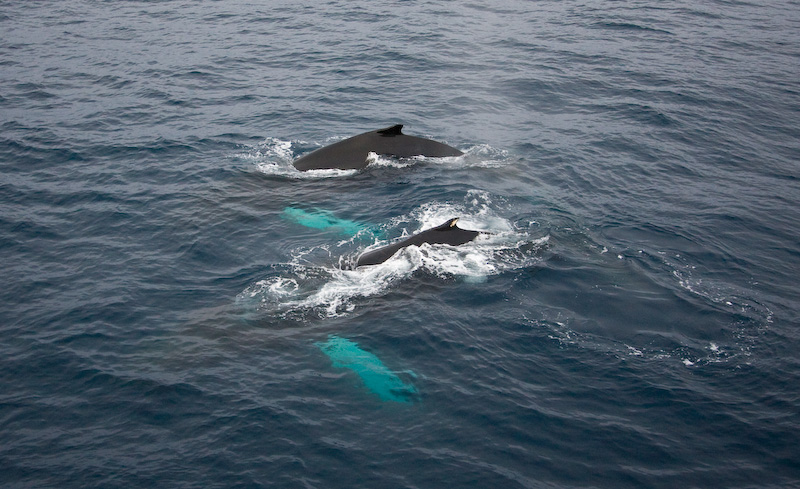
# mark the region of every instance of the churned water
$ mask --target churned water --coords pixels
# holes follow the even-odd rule
[[[0,284],[0,484],[4,487],[322,487],[800,487],[800,288],[800,5],[796,1],[616,2],[505,1],[501,2],[187,2],[0,1]],[[466,152],[463,157],[395,159],[375,154],[365,170],[296,172],[291,159],[344,137],[401,123],[406,133],[445,142]],[[356,256],[368,249],[454,218],[462,228],[488,232],[467,245],[410,247],[379,266],[352,269]]]

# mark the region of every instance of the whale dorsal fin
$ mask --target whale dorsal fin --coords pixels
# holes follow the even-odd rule
[[[442,231],[446,231],[453,228],[460,229],[458,228],[457,228],[456,224],[459,219],[457,216],[456,218],[452,218],[447,220],[447,221],[440,225],[435,227],[436,228],[432,228],[432,230]]]
[[[403,127],[402,123],[393,126],[376,131],[383,136],[395,136],[402,135],[401,131]]]

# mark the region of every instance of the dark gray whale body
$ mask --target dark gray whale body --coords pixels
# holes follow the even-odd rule
[[[487,234],[478,231],[466,230],[456,227],[457,218],[453,218],[439,226],[418,233],[406,239],[362,254],[357,260],[356,267],[367,265],[374,265],[382,263],[390,258],[401,249],[413,245],[419,246],[424,243],[437,244],[445,244],[457,246],[471,241],[481,234]]]
[[[401,132],[403,125],[396,125],[380,130],[367,132],[338,142],[316,150],[295,160],[293,164],[298,170],[303,171],[319,169],[364,169],[367,165],[367,159],[370,152],[382,155],[387,155],[402,158],[416,156],[438,157],[457,156],[464,155],[461,151],[445,144],[424,138],[406,135]]]

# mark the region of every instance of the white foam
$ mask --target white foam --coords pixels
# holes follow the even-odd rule
[[[641,350],[629,345],[625,345],[629,351],[629,355],[641,357],[645,354]]]
[[[496,213],[495,209],[497,205],[488,192],[477,190],[469,190],[462,203],[444,202],[433,202],[422,205],[407,215],[396,218],[391,221],[389,227],[402,227],[407,234],[411,234],[440,225],[453,217],[459,217],[458,225],[460,228],[496,233],[511,232],[513,227],[510,222]]]
[[[237,296],[237,301],[247,306],[253,304],[257,309],[265,312],[287,316],[315,310],[319,315],[332,317],[342,315],[352,311],[355,307],[353,300],[359,297],[368,297],[382,293],[395,282],[408,277],[412,271],[406,262],[396,261],[386,266],[378,267],[364,267],[354,270],[321,267],[293,266],[286,273],[290,276],[271,277],[257,282],[247,288]]]
[[[317,291],[298,303],[297,306],[303,308],[323,308],[326,316],[335,316],[350,312],[354,309],[353,299],[359,297],[368,297],[381,294],[394,283],[408,277],[413,270],[404,263],[393,262],[385,267],[364,267],[354,270],[347,270],[335,269],[331,270],[331,279],[320,287]]]
[[[508,152],[504,150],[499,150],[487,145],[477,145],[466,149],[463,155],[457,156],[433,157],[420,155],[406,158],[398,158],[370,153],[368,160],[371,167],[389,167],[402,168],[412,166],[422,162],[429,162],[436,165],[455,169],[476,167],[481,168],[495,168],[507,165],[510,161]]]
[[[333,169],[311,170],[302,172],[293,167],[296,146],[308,146],[305,141],[288,141],[270,137],[247,151],[232,155],[232,157],[251,161],[258,171],[268,175],[278,176],[295,179],[318,179],[337,178],[355,174],[358,170],[345,170]]]
[[[384,167],[403,168],[412,166],[418,162],[419,158],[414,157],[410,158],[395,158],[378,154],[370,151],[367,158],[367,163],[369,167]]]
[[[248,287],[237,296],[237,302],[244,303],[252,303],[254,300],[257,308],[262,309],[277,305],[296,295],[299,290],[299,284],[297,278],[279,277],[272,277],[259,281]]]
[[[394,239],[377,242],[369,248],[384,246],[403,235],[408,235],[439,225],[453,217],[464,216],[459,222],[460,227],[488,232],[471,242],[458,246],[424,244],[405,248],[381,264],[348,269],[363,249],[353,251],[354,240],[341,241],[336,245],[325,245],[310,249],[299,249],[293,252],[292,262],[286,265],[280,275],[258,281],[240,294],[240,299],[255,300],[259,310],[290,316],[310,312],[324,316],[336,316],[350,313],[357,305],[358,299],[380,295],[405,280],[412,278],[415,273],[422,272],[449,280],[459,280],[471,283],[481,283],[498,274],[531,266],[539,260],[539,251],[547,245],[549,236],[532,238],[526,230],[518,230],[493,210],[491,197],[486,192],[474,191],[468,193],[463,204],[431,203],[421,206],[410,213],[390,221],[382,231]],[[318,263],[321,256],[328,257],[340,255],[338,266],[324,266]]]

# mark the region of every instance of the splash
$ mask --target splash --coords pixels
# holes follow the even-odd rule
[[[323,245],[310,249],[298,249],[292,252],[293,257],[290,263],[275,266],[272,272],[240,293],[237,300],[246,307],[254,307],[259,311],[289,319],[304,319],[309,316],[330,317],[346,315],[352,312],[363,298],[379,296],[413,278],[415,274],[431,275],[447,281],[459,281],[467,283],[481,283],[496,275],[533,266],[541,260],[542,253],[549,245],[549,236],[535,237],[525,228],[519,228],[498,214],[489,195],[484,192],[468,192],[463,204],[432,203],[421,206],[408,215],[398,217],[380,228],[381,233],[393,239],[384,240],[376,236],[374,246],[382,246],[393,240],[434,226],[453,216],[463,216],[459,222],[466,228],[489,232],[462,246],[434,245],[426,244],[404,248],[382,264],[352,268],[355,260],[364,250],[355,239]],[[319,260],[338,256],[338,262],[324,264]]]
[[[406,263],[398,262],[386,266],[372,267],[356,270],[348,270],[335,267],[312,266],[293,264],[283,266],[271,276],[260,280],[247,288],[237,296],[237,302],[247,308],[255,307],[259,311],[289,319],[303,320],[308,315],[323,317],[335,317],[348,314],[355,309],[356,299],[378,295],[410,276],[413,271]]]
[[[313,170],[302,172],[296,169],[292,164],[297,152],[305,152],[301,149],[309,144],[303,141],[290,141],[269,137],[262,142],[246,151],[232,155],[232,157],[252,162],[258,171],[267,175],[300,180],[312,180],[343,177],[356,174],[358,170],[341,170],[335,169]]]

